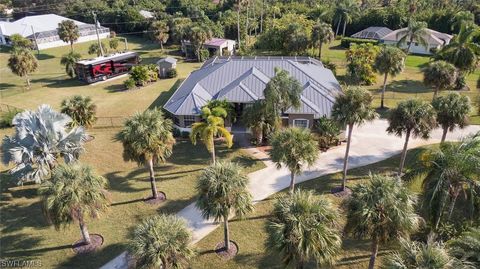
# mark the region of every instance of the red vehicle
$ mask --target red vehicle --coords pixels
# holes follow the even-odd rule
[[[76,63],[76,73],[78,78],[83,81],[90,83],[108,79],[123,74],[128,73],[131,67],[139,63],[139,58],[136,52],[125,52],[123,53],[119,53],[107,56],[99,57],[93,59],[85,60],[80,61]]]

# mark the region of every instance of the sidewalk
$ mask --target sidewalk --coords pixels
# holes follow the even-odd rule
[[[376,120],[359,128],[354,128],[350,151],[349,164],[349,169],[353,168],[363,166],[386,159],[401,152],[403,147],[404,139],[392,135],[388,135],[385,131],[389,124],[384,120]],[[290,174],[288,170],[284,168],[277,170],[275,164],[270,161],[267,154],[252,147],[244,149],[265,163],[267,167],[249,174],[249,189],[252,194],[254,201],[258,202],[283,189],[288,187],[290,182]],[[301,175],[297,177],[297,183],[312,179],[324,175],[341,171],[343,167],[343,161],[345,150],[345,144],[320,154],[319,158],[315,164],[309,168]],[[210,221],[204,220],[201,215],[200,211],[195,208],[195,204],[193,203],[176,214],[185,219],[192,232],[194,244],[214,230],[219,224]],[[409,148],[412,148],[428,144],[439,143],[442,133],[440,129],[436,129],[432,134],[432,138],[428,140],[414,139],[410,139]],[[127,269],[126,256],[126,251],[108,263],[104,265],[101,269]],[[457,140],[469,134],[480,131],[480,126],[470,126],[462,130],[458,130],[451,132],[447,135],[447,140]]]

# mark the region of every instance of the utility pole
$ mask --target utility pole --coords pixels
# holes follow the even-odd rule
[[[36,35],[32,24],[31,27],[31,28],[35,44],[37,50],[37,54],[40,55],[40,52],[38,44],[36,37]]]
[[[97,37],[98,45],[100,50],[101,56],[104,56],[104,53],[102,45],[100,39],[98,29],[98,24],[97,17],[94,11],[92,11],[92,14],[94,18],[95,25],[95,29]]]

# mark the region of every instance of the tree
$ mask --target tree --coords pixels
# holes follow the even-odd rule
[[[197,208],[201,210],[202,216],[206,219],[212,218],[216,221],[223,221],[224,225],[224,246],[226,251],[230,250],[230,245],[228,221],[229,216],[233,213],[238,217],[242,217],[253,211],[252,197],[247,188],[249,178],[242,174],[241,169],[237,164],[229,162],[219,161],[206,168],[198,179],[196,188],[199,194],[199,197],[196,203]]]
[[[318,57],[321,61],[322,50],[322,46],[323,44],[327,44],[333,42],[334,38],[334,34],[330,24],[323,22],[318,22],[313,28],[312,39],[314,43],[314,45],[318,46]]]
[[[408,54],[410,53],[410,49],[413,43],[416,42],[423,46],[428,47],[428,42],[425,37],[428,35],[427,30],[427,23],[422,21],[417,21],[410,19],[407,27],[398,31],[397,33],[398,45],[403,45],[407,42],[407,48],[406,53]]]
[[[470,100],[467,96],[461,95],[457,93],[451,93],[446,96],[438,96],[432,101],[432,105],[436,112],[437,121],[442,128],[443,132],[441,142],[444,142],[448,131],[453,131],[457,126],[462,129],[468,124],[468,116],[471,109]]]
[[[76,75],[75,65],[81,58],[81,54],[77,53],[72,51],[72,52],[69,53],[62,56],[60,63],[65,66],[65,71],[69,77],[74,78]]]
[[[297,22],[293,22],[287,26],[283,34],[284,36],[283,49],[287,54],[294,55],[300,55],[304,54],[307,48],[309,47],[310,33],[303,25]]]
[[[375,71],[379,73],[384,75],[383,87],[381,97],[381,108],[384,108],[384,96],[386,88],[388,74],[393,77],[403,72],[405,65],[405,54],[399,49],[395,47],[389,46],[384,46],[377,55],[375,59],[374,66]]]
[[[453,256],[460,260],[469,262],[475,268],[480,268],[480,255],[478,255],[480,252],[480,227],[472,227],[466,231],[462,232],[459,237],[453,239],[448,241],[447,244]]]
[[[119,43],[119,39],[117,38],[110,38],[109,41],[109,48],[115,51],[117,50]]]
[[[429,63],[427,67],[423,69],[424,78],[423,79],[425,85],[429,86],[434,87],[434,93],[433,98],[437,97],[438,91],[445,90],[453,86],[457,78],[457,72],[455,67],[451,64],[444,61],[435,61],[430,63]]]
[[[265,100],[257,100],[251,105],[245,108],[242,117],[242,121],[246,127],[251,129],[256,140],[256,145],[261,145],[265,136],[271,133],[274,130],[273,123],[268,119],[275,118],[275,116],[269,116],[266,107]]]
[[[297,190],[292,195],[280,197],[274,205],[273,216],[267,225],[267,245],[274,250],[281,254],[282,261],[286,266],[290,266],[298,268],[303,268],[304,264],[310,260],[314,260],[319,266],[332,265],[341,250],[341,236],[338,230],[336,221],[338,218],[337,210],[328,199],[314,195],[312,191],[307,191]]]
[[[105,212],[109,205],[108,192],[106,191],[107,181],[105,178],[96,174],[91,167],[79,163],[71,164],[60,165],[53,171],[51,179],[43,183],[40,187],[39,192],[42,197],[43,204],[47,217],[53,224],[56,229],[70,224],[73,222],[78,222],[80,227],[84,243],[91,244],[90,236],[85,221],[87,217],[98,218],[101,212]]]
[[[194,26],[190,28],[189,28],[187,34],[194,49],[198,61],[201,62],[201,57],[200,52],[205,42],[212,38],[212,31],[206,27],[198,26]]]
[[[8,61],[8,66],[13,73],[21,77],[25,77],[27,86],[27,88],[30,88],[30,83],[29,74],[35,72],[38,68],[38,62],[36,58],[29,49],[23,48],[15,49],[12,51]]]
[[[150,30],[152,31],[152,35],[153,39],[159,43],[162,51],[163,51],[163,46],[167,41],[169,37],[169,28],[168,24],[164,21],[156,21],[151,24]]]
[[[78,25],[76,25],[74,21],[70,20],[62,20],[58,25],[58,35],[62,41],[69,43],[70,43],[71,51],[72,53],[74,49],[73,47],[73,43],[77,41],[80,36],[79,28]]]
[[[431,132],[435,127],[437,125],[434,108],[428,103],[417,99],[409,99],[398,103],[397,107],[391,110],[388,117],[389,127],[387,128],[387,132],[401,137],[405,134],[405,139],[404,146],[402,151],[399,169],[399,175],[402,175],[408,148],[408,143],[411,135],[425,139],[429,138]]]
[[[89,46],[88,50],[88,54],[96,54],[98,56],[102,55],[101,54],[101,50],[98,43],[93,43]],[[100,42],[100,44],[103,49],[104,53],[107,53],[107,49],[106,45],[102,42]]]
[[[14,49],[31,49],[32,47],[32,42],[30,39],[26,38],[19,34],[12,34],[10,37],[10,41]]]
[[[419,217],[415,213],[415,207],[416,197],[403,185],[401,181],[387,176],[375,175],[370,175],[370,179],[364,184],[359,184],[355,185],[353,192],[347,203],[347,222],[345,228],[346,232],[351,234],[358,238],[367,238],[371,239],[371,256],[369,264],[369,269],[373,269],[376,259],[379,245],[402,236],[407,236],[418,227]]]
[[[66,164],[75,161],[84,150],[83,146],[87,136],[83,127],[68,128],[72,120],[68,115],[62,114],[54,110],[49,105],[42,105],[35,111],[25,111],[16,115],[12,122],[15,127],[15,136],[5,136],[2,144],[4,165],[13,162],[14,166],[10,172],[20,185],[26,182],[32,181],[36,183],[40,183],[48,177],[50,173],[58,164],[58,159],[63,157]]]
[[[71,126],[79,126],[90,127],[94,124],[97,119],[95,115],[96,113],[96,105],[92,101],[91,97],[87,96],[75,95],[67,99],[64,99],[61,104],[61,113],[66,114],[72,118]]]
[[[335,9],[334,13],[334,17],[335,17],[337,21],[337,25],[336,32],[335,36],[337,36],[341,22],[343,21],[343,34],[341,35],[345,36],[346,26],[346,25],[352,21],[353,17],[357,12],[358,10],[358,6],[356,2],[351,0],[343,0],[338,3],[338,4]]]
[[[150,217],[137,226],[134,230],[128,244],[129,253],[134,257],[135,268],[184,268],[188,267],[188,261],[195,256],[195,252],[190,244],[191,240],[191,233],[188,229],[184,220],[174,215],[169,215],[161,214],[161,215]]]
[[[272,149],[269,153],[271,159],[276,165],[279,170],[282,166],[282,165],[288,168],[291,174],[290,193],[293,195],[295,183],[295,176],[301,174],[305,165],[313,165],[318,158],[319,153],[318,144],[308,129],[298,128],[288,128],[272,135],[271,142]]]
[[[207,107],[202,107],[202,115],[203,121],[192,124],[190,136],[191,141],[195,146],[198,137],[200,138],[207,148],[207,149],[212,155],[212,161],[214,164],[216,160],[215,153],[215,148],[214,141],[215,137],[219,136],[223,137],[228,148],[230,148],[233,144],[233,137],[229,131],[224,127],[224,121],[223,119],[227,116],[227,112],[221,107],[217,107],[210,109]]]
[[[162,112],[156,108],[147,110],[141,113],[137,113],[133,116],[125,121],[123,129],[117,134],[117,139],[121,141],[123,145],[123,156],[126,161],[134,161],[140,165],[145,165],[148,167],[152,193],[152,199],[159,199],[155,180],[154,165],[165,161],[172,153],[173,144],[175,143],[172,133],[172,123],[169,119],[165,119]]]
[[[472,25],[474,24],[475,16],[473,13],[467,10],[465,11],[460,11],[455,14],[452,20],[452,24],[451,29],[453,30],[457,29],[457,30],[462,28],[463,25]]]
[[[372,85],[376,80],[376,76],[373,68],[375,61],[379,48],[369,43],[365,43],[363,44],[352,44],[345,54],[346,54],[348,64],[347,65],[347,76],[350,81],[355,84],[359,84]]]
[[[454,258],[449,255],[449,251],[444,244],[434,241],[430,238],[426,243],[411,241],[404,239],[400,239],[400,250],[388,255],[384,260],[383,264],[380,268],[385,269],[396,269],[400,268],[409,269],[415,269],[419,268],[428,269],[439,269],[454,268]]]
[[[374,120],[377,116],[375,111],[371,106],[373,99],[370,93],[365,89],[357,87],[350,87],[345,90],[343,95],[338,95],[333,106],[331,115],[332,119],[336,121],[342,126],[347,126],[348,130],[347,144],[344,161],[343,172],[342,191],[346,191],[346,181],[348,165],[348,160],[353,128],[356,124],[358,126],[368,121]]]

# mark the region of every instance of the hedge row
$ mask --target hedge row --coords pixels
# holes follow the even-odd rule
[[[353,38],[347,37],[343,37],[345,38],[342,38],[340,46],[348,49],[352,43],[355,44],[359,44],[370,43],[374,45],[376,45],[380,42],[377,40],[367,39]]]

